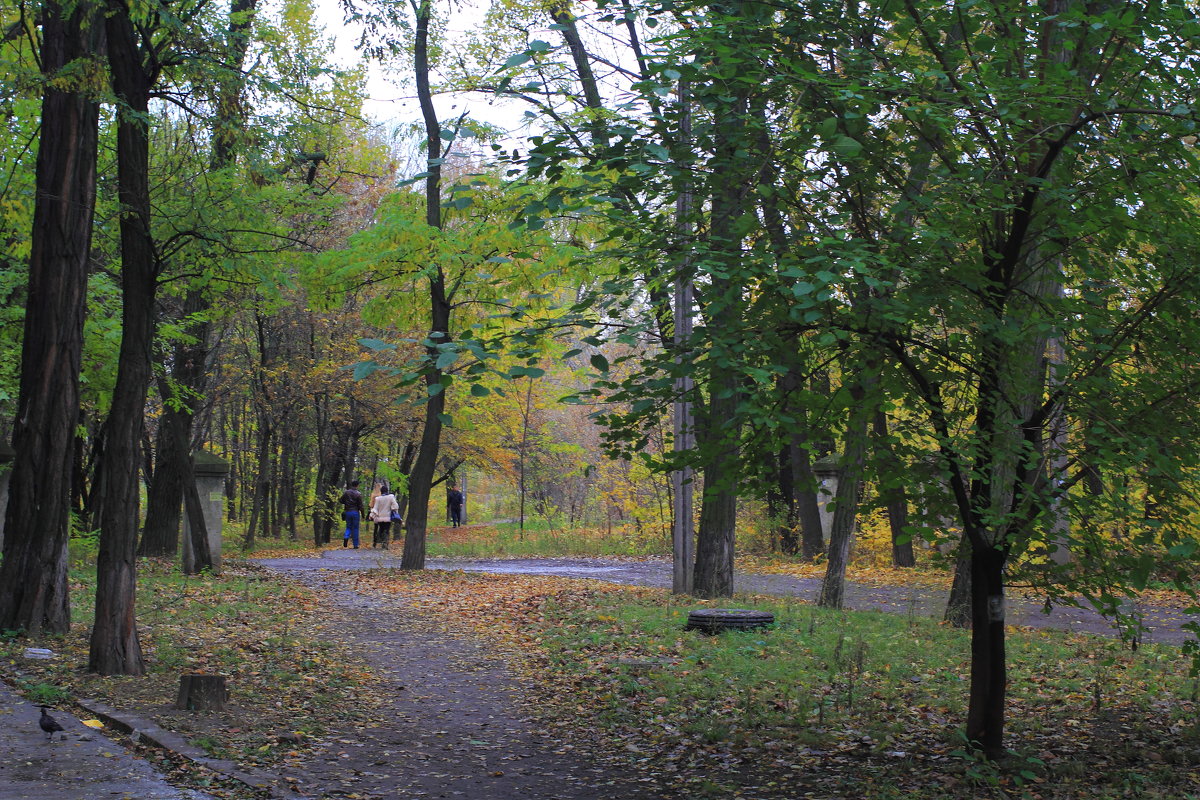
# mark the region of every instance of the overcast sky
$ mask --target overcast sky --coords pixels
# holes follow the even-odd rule
[[[373,120],[389,128],[420,122],[420,113],[413,84],[403,76],[389,77],[376,64],[368,67],[367,98],[364,107],[365,114]],[[439,117],[443,122],[459,116],[468,109],[471,117],[514,131],[523,125],[524,104],[490,102],[484,96],[459,94],[454,96],[442,95],[434,97]],[[337,0],[314,0],[318,24],[324,25],[326,35],[331,36],[335,43],[335,58],[340,66],[352,66],[360,63],[361,57],[354,49],[361,32],[360,27],[344,23]],[[471,10],[464,5],[455,5],[456,19],[471,17]],[[460,24],[454,27],[461,29],[466,25]]]

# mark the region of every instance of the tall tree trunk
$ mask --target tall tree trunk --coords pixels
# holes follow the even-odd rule
[[[969,539],[963,536],[958,545],[952,584],[943,620],[955,627],[964,628],[970,627],[972,618],[972,570],[971,547]]]
[[[696,558],[692,590],[697,596],[711,598],[733,596],[736,518],[738,483],[733,473],[738,461],[736,454],[737,437],[736,412],[738,397],[736,378],[727,373],[724,377],[714,378],[709,402],[703,412],[696,415],[697,437],[700,442],[704,480],[696,546]]]
[[[265,528],[268,511],[268,504],[270,488],[270,467],[273,432],[267,412],[263,411],[259,416],[256,478],[254,488],[251,512],[242,545],[242,549],[247,552],[251,551],[255,545],[257,529],[261,526]]]
[[[570,10],[570,2],[557,2],[550,8],[550,14],[571,52],[589,116],[586,125],[590,135],[593,148],[593,157],[599,157],[609,141],[609,131],[608,124],[604,117],[604,101],[599,89],[597,80],[591,66],[590,59],[578,30],[576,19]]]
[[[813,561],[823,552],[825,543],[817,491],[817,479],[813,469],[811,456],[800,434],[793,433],[788,442],[787,451],[794,483],[793,490],[797,522],[800,533],[800,555],[804,560]]]
[[[138,452],[150,379],[155,322],[153,310],[157,285],[157,258],[151,236],[150,219],[148,104],[154,77],[146,68],[129,11],[121,0],[110,0],[106,22],[109,61],[114,91],[126,108],[119,109],[117,130],[118,194],[122,210],[120,225],[122,295],[122,338],[112,404],[105,426],[105,447],[101,466],[107,494],[102,512],[97,567],[96,610],[90,643],[89,670],[104,675],[141,675],[145,670],[135,619],[137,522],[139,502]]]
[[[176,343],[172,360],[174,373],[169,379],[165,374],[158,378],[159,392],[165,407],[159,422],[159,452],[154,474],[147,493],[148,512],[138,552],[142,556],[173,556],[177,550],[184,491],[187,486],[194,485],[192,466],[192,428],[197,398],[204,390],[208,352],[207,339],[210,325],[206,322],[192,323],[188,331],[191,341]],[[199,292],[190,290],[183,306],[183,316],[189,319],[207,309],[207,303]]]
[[[398,468],[399,473],[405,477],[406,485],[412,469],[416,453],[416,443],[410,440],[404,446]],[[406,517],[409,500],[408,493],[406,490],[398,499],[399,513],[401,517]]]
[[[442,373],[436,362],[442,351],[436,346],[450,344],[450,304],[447,296],[445,276],[440,264],[434,263],[429,277],[430,305],[430,345],[427,349],[428,364],[425,379],[429,399],[427,403],[420,449],[410,477],[409,488],[410,509],[405,524],[406,534],[401,567],[408,570],[423,569],[425,564],[428,506],[440,448],[442,423],[446,402],[444,387],[441,383]],[[431,0],[413,0],[416,19],[414,64],[417,92],[425,127],[429,162],[425,186],[426,222],[431,228],[442,228],[440,183],[441,175],[441,130],[433,103],[430,83],[429,32],[432,11]]]
[[[971,575],[972,614],[970,700],[966,729],[968,740],[978,745],[989,758],[997,758],[1003,755],[1004,710],[1007,682],[1005,639],[1005,605],[1003,579],[1004,554],[994,548],[979,547],[971,549]]]
[[[159,418],[157,442],[157,458],[152,478],[147,489],[147,514],[137,552],[140,557],[172,557],[177,554],[181,519],[183,482],[179,469],[180,458],[177,453],[180,428],[179,411],[167,405]],[[160,396],[166,397],[165,378],[159,378]]]
[[[908,501],[900,476],[904,475],[903,464],[893,449],[889,437],[886,412],[880,409],[875,412],[874,427],[876,454],[881,466],[880,472],[886,476],[895,476],[886,482],[881,491],[889,521],[892,547],[892,566],[908,568],[915,566],[915,556],[910,534],[905,530],[908,524]]]
[[[12,442],[15,452],[6,513],[3,562],[0,566],[0,629],[66,634],[70,624],[67,571],[72,465],[79,408],[79,384],[89,256],[96,186],[98,105],[84,93],[61,88],[61,71],[103,49],[103,26],[98,23],[97,6],[86,1],[69,5],[69,12],[55,0],[43,2],[41,61],[46,80],[42,104],[41,140],[36,163],[36,183],[19,395]]]
[[[787,413],[799,420],[798,425],[788,436],[783,453],[787,466],[786,473],[790,482],[789,487],[781,487],[788,498],[791,517],[788,522],[793,540],[799,531],[800,553],[805,560],[814,560],[824,549],[824,536],[817,493],[817,480],[813,470],[810,452],[806,446],[809,436],[809,414],[802,404],[794,402],[791,395],[803,388],[803,377],[798,366],[793,364],[780,379],[779,387]]]
[[[868,393],[860,382],[850,390],[855,403],[846,429],[827,556],[827,566],[818,603],[822,607],[841,609],[844,604],[845,576],[858,508],[866,454],[870,411],[867,405]]]

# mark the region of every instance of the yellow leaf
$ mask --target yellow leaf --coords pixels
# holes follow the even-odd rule
[[[104,727],[104,724],[100,720],[96,719],[89,719],[87,720],[82,720],[82,724],[95,729],[100,729]]]

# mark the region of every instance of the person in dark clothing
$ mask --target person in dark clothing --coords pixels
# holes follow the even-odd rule
[[[462,524],[462,514],[465,498],[463,493],[456,487],[452,486],[449,491],[447,497],[448,508],[452,526],[457,527]]]
[[[359,481],[352,480],[340,499],[344,509],[343,516],[346,522],[346,526],[343,539],[343,547],[345,547],[352,541],[354,550],[359,548],[359,530],[363,509],[363,501],[362,494],[358,489]]]

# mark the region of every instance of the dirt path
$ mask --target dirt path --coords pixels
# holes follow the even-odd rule
[[[475,571],[503,574],[546,575],[593,579],[627,585],[669,588],[671,584],[671,564],[664,560],[631,561],[596,558],[531,558],[527,559],[430,559],[426,565],[432,569]],[[935,588],[869,585],[847,582],[846,608],[923,616],[942,617],[946,602],[946,592]],[[1113,621],[1090,609],[1056,606],[1047,613],[1042,602],[1010,596],[1008,600],[1008,620],[1013,625],[1064,630],[1117,637],[1120,633]],[[304,571],[319,570],[348,570],[399,566],[399,554],[392,551],[366,550],[324,551],[321,558],[271,559],[259,562],[271,567]],[[1192,636],[1181,627],[1187,621],[1200,621],[1200,615],[1189,615],[1184,608],[1144,604],[1136,608],[1144,619],[1142,641],[1179,644]],[[815,603],[820,591],[820,579],[743,573],[736,576],[735,584],[737,592],[793,596]]]
[[[598,800],[617,797],[641,800],[665,797],[646,780],[612,769],[593,757],[586,742],[576,741],[522,713],[526,703],[519,676],[513,673],[502,654],[488,650],[484,644],[411,612],[403,598],[368,597],[349,591],[337,576],[310,569],[280,570],[330,595],[341,637],[358,644],[381,679],[377,690],[393,698],[376,716],[375,724],[363,730],[343,731],[324,738],[304,764],[283,768],[279,775],[304,798],[358,798],[365,800],[401,798],[486,798],[490,800]]]

